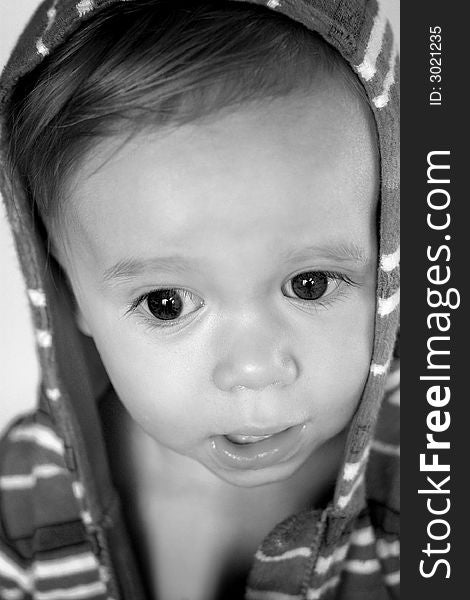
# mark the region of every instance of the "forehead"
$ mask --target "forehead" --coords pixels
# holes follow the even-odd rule
[[[171,253],[199,255],[203,259],[209,253],[248,249],[254,245],[270,252],[298,245],[367,244],[370,240],[378,188],[378,165],[375,140],[367,110],[354,95],[332,79],[307,96],[290,97],[243,107],[222,115],[166,131],[139,135],[120,147],[120,140],[110,140],[88,155],[70,186],[67,240],[72,249],[104,266],[116,261]]]

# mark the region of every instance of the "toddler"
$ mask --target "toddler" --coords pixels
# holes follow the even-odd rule
[[[170,0],[90,1],[46,1],[32,20],[2,76],[3,190],[32,306],[43,375],[38,411],[15,422],[5,434],[0,459],[0,598],[214,600],[386,599],[398,597],[397,370],[393,356],[398,320],[397,60],[389,29],[375,2],[311,0],[252,2]]]

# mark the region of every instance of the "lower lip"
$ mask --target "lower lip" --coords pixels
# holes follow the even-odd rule
[[[265,439],[249,443],[239,444],[230,441],[227,437],[222,435],[214,437],[211,441],[211,446],[219,464],[226,468],[240,470],[257,470],[272,466],[278,463],[287,461],[294,455],[299,448],[303,438],[302,434],[305,428],[305,424],[300,424],[272,435]]]

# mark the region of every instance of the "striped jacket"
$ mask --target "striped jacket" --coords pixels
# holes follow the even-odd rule
[[[398,377],[398,364],[394,354],[398,327],[399,277],[398,60],[391,29],[375,0],[252,0],[283,13],[323,36],[350,64],[365,88],[377,125],[381,167],[380,190],[379,259],[374,344],[370,371],[359,407],[351,423],[346,452],[332,499],[324,509],[301,511],[276,526],[262,542],[253,559],[246,595],[247,600],[382,600],[399,597]],[[0,182],[29,297],[43,378],[36,411],[14,422],[0,441],[0,600],[57,600],[78,599],[105,600],[137,600],[146,598],[125,529],[118,496],[111,482],[96,406],[98,388],[89,352],[83,352],[84,342],[72,321],[73,308],[67,296],[54,284],[47,268],[47,255],[34,224],[28,199],[19,182],[2,169]],[[5,107],[16,82],[44,59],[84,19],[92,18],[95,11],[120,0],[46,0],[38,9],[18,43],[0,81],[0,108]],[[1,140],[2,166],[6,140]]]

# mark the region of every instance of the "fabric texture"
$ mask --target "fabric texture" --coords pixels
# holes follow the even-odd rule
[[[369,375],[358,410],[351,424],[344,460],[336,484],[334,497],[324,510],[306,510],[283,521],[266,537],[255,554],[246,592],[247,600],[382,600],[399,597],[399,498],[398,465],[399,405],[397,360],[393,358],[398,328],[399,286],[399,133],[398,58],[390,27],[376,0],[261,0],[254,2],[281,12],[321,35],[343,55],[362,82],[376,120],[380,153],[380,190],[379,259],[374,346]],[[17,180],[11,180],[1,168],[1,188],[23,272],[35,328],[42,378],[37,410],[12,424],[0,444],[0,599],[60,600],[85,598],[95,600],[136,600],[146,598],[124,525],[118,497],[111,482],[96,404],[99,386],[91,374],[93,368],[74,323],[71,302],[54,283],[47,267],[47,255],[34,224],[28,199]],[[0,105],[4,108],[17,81],[37,65],[86,18],[120,0],[48,0],[39,7],[18,42],[0,81]],[[4,167],[6,141],[2,138],[1,159]]]

